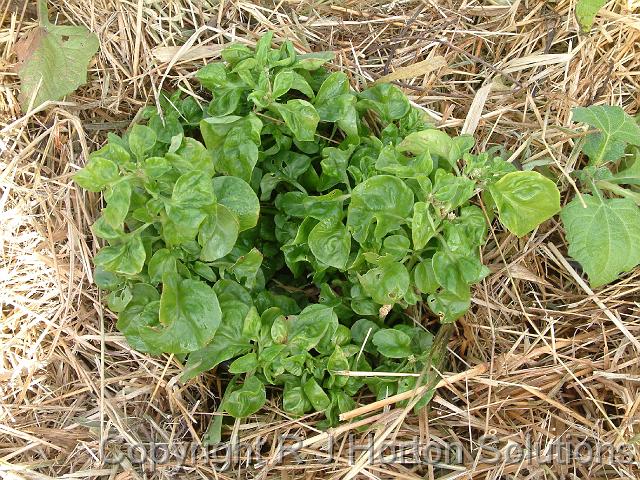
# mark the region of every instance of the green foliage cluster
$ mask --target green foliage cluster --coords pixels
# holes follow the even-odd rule
[[[569,254],[580,263],[593,287],[598,287],[616,280],[621,273],[628,271],[640,263],[640,128],[635,120],[617,106],[593,106],[586,108],[575,108],[572,120],[586,124],[596,130],[588,134],[580,149],[589,158],[588,166],[575,173],[585,194],[579,194],[562,209],[561,216],[569,245]]]
[[[108,306],[119,315],[117,326],[135,349],[154,354],[170,352],[186,362],[183,379],[190,379],[225,362],[232,377],[220,410],[238,418],[255,413],[266,401],[266,384],[282,388],[282,409],[293,415],[324,411],[328,425],[354,406],[353,396],[365,386],[380,398],[414,388],[418,377],[363,377],[342,375],[347,370],[420,373],[428,366],[434,336],[408,314],[424,305],[443,322],[454,322],[470,308],[470,287],[489,273],[478,255],[488,232],[487,215],[470,201],[481,192],[491,216],[496,212],[506,228],[522,236],[559,211],[559,193],[552,181],[535,172],[518,171],[494,151],[474,155],[471,136],[452,137],[431,127],[397,87],[383,83],[356,93],[345,74],[327,69],[330,53],[297,55],[290,41],[273,50],[271,35],[265,35],[254,49],[235,44],[222,52],[223,61],[206,65],[196,77],[213,98],[206,106],[178,93],[163,98],[161,114],[154,109],[144,110],[145,125],[136,125],[122,137],[110,135],[108,144],[94,153],[74,180],[88,191],[102,192],[106,205],[92,229],[106,244],[95,257],[95,282],[108,293]]]

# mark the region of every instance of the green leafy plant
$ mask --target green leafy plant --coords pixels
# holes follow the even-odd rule
[[[79,86],[86,83],[87,66],[99,47],[98,38],[86,28],[79,26],[66,26],[52,24],[49,20],[46,0],[38,0],[39,25],[25,38],[16,45],[18,56],[18,73],[21,81],[20,104],[25,112],[31,103],[34,108],[49,100],[58,100],[72,92]]]
[[[522,236],[559,211],[559,194],[552,182],[536,172],[520,172],[494,152],[471,153],[474,142],[470,136],[451,137],[431,127],[397,87],[381,83],[358,93],[351,88],[346,74],[328,69],[329,53],[296,54],[290,41],[273,50],[271,34],[263,36],[254,49],[235,44],[222,51],[223,62],[208,64],[195,75],[213,98],[206,106],[178,93],[162,97],[162,111],[144,109],[145,125],[135,125],[121,138],[113,134],[74,178],[84,189],[102,193],[106,206],[92,228],[95,235],[107,242],[95,256],[95,282],[106,291],[109,308],[118,313],[118,326],[135,349],[156,354],[169,351],[185,362],[184,381],[225,363],[231,379],[219,409],[237,418],[254,414],[266,400],[266,386],[275,385],[282,389],[282,408],[294,416],[314,411],[324,412],[327,424],[335,424],[339,414],[354,407],[353,396],[366,385],[379,399],[414,387],[435,356],[434,335],[422,325],[423,306],[444,324],[454,322],[470,308],[471,286],[489,274],[479,257],[489,228],[484,211],[471,201],[482,192],[491,214],[494,205],[506,228]],[[371,376],[348,376],[345,371],[373,372]],[[214,430],[207,438],[220,438]],[[400,377],[385,374],[410,373]]]
[[[589,159],[588,165],[576,173],[585,193],[577,196],[563,208],[561,215],[569,245],[569,254],[580,263],[593,287],[599,287],[617,279],[620,274],[630,270],[640,263],[640,193],[638,189],[640,180],[640,128],[634,119],[617,106],[593,106],[586,108],[576,108],[573,112],[573,121],[585,123],[597,130],[587,135],[581,150]],[[610,198],[611,193],[619,198]]]

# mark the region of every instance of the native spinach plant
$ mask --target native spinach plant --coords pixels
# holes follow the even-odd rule
[[[554,182],[535,172],[522,172],[492,152],[473,154],[471,136],[452,137],[431,127],[397,87],[380,83],[357,93],[351,87],[347,74],[329,69],[330,53],[296,54],[290,41],[273,50],[269,33],[253,49],[237,44],[222,51],[222,61],[204,66],[196,75],[206,94],[214,98],[206,104],[178,93],[163,96],[161,113],[154,108],[144,109],[145,125],[135,125],[122,137],[110,134],[108,144],[94,153],[74,180],[89,191],[102,192],[106,205],[92,229],[106,244],[95,256],[95,282],[107,292],[108,307],[119,315],[117,325],[135,349],[153,354],[172,353],[185,362],[184,381],[225,363],[231,376],[220,410],[240,418],[258,411],[266,400],[266,384],[280,387],[283,410],[293,415],[324,411],[328,424],[336,423],[338,414],[354,407],[353,396],[366,385],[379,398],[416,387],[416,376],[346,376],[345,371],[420,373],[427,368],[434,335],[422,326],[423,306],[444,322],[454,322],[470,308],[471,287],[489,273],[479,256],[489,228],[484,211],[472,201],[481,192],[492,215],[496,209],[503,226],[521,237],[559,211],[559,194]]]
[[[635,119],[616,106],[592,106],[587,108],[577,108],[573,110],[573,120],[593,127],[596,131],[588,133],[580,148],[589,160],[587,166],[575,173],[585,193],[578,195],[562,209],[561,216],[569,245],[569,254],[580,263],[593,287],[599,287],[615,280],[623,272],[629,271],[640,263],[640,128]]]

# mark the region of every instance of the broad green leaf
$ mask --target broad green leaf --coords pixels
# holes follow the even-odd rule
[[[312,405],[316,411],[323,411],[328,408],[331,402],[329,398],[320,385],[313,378],[309,378],[303,385],[303,388],[305,395]]]
[[[250,340],[243,335],[244,320],[249,312],[252,302],[251,297],[246,289],[234,281],[223,279],[214,284],[214,290],[219,302],[222,318],[213,340],[205,347],[190,354],[187,360],[185,369],[181,377],[185,381],[213,368],[222,362],[241,354],[248,352],[251,347]]]
[[[74,181],[84,189],[94,192],[98,192],[102,190],[112,183],[116,182],[119,178],[119,170],[117,165],[113,161],[100,157],[95,157],[90,159],[86,166],[74,174]]]
[[[223,205],[236,215],[239,223],[239,231],[241,232],[257,225],[259,215],[260,207],[259,201],[253,189],[243,180],[237,177],[225,176],[213,178],[213,187],[216,199],[218,203]]]
[[[247,288],[253,288],[256,277],[259,272],[263,259],[263,255],[256,248],[252,248],[248,253],[239,257],[235,263],[229,269],[240,283],[241,280]]]
[[[478,248],[484,243],[487,232],[487,224],[482,210],[473,204],[460,209],[459,215],[455,219],[444,222],[443,229],[443,234],[449,249],[454,252],[459,252],[465,255],[471,254],[477,252]]]
[[[298,55],[296,63],[294,64],[294,68],[299,68],[311,71],[316,70],[326,63],[333,60],[335,57],[335,53],[328,51],[322,52],[315,52],[304,54]]]
[[[276,99],[287,93],[289,90],[293,89],[303,93],[309,98],[313,98],[314,94],[313,90],[306,80],[298,73],[293,70],[282,70],[275,75],[272,90],[272,95],[273,99]]]
[[[433,166],[433,162],[428,151],[415,157],[406,157],[397,151],[393,146],[389,145],[382,149],[375,165],[377,170],[403,178],[412,178],[420,176],[425,176],[431,173]]]
[[[365,90],[359,94],[360,101],[358,103],[358,107],[372,109],[378,114],[383,122],[388,123],[403,117],[410,111],[410,105],[407,98],[400,89],[390,84],[381,83]]]
[[[342,222],[330,223],[319,222],[309,233],[308,242],[310,250],[321,263],[343,270],[346,266],[351,248],[351,236]]]
[[[122,243],[115,245],[108,246],[101,248],[94,258],[94,263],[107,271],[124,275],[134,275],[141,272],[146,259],[146,254],[141,235],[139,234],[128,234]]]
[[[222,314],[215,291],[205,283],[197,280],[184,279],[175,273],[167,273],[163,280],[163,288],[160,300],[159,320],[160,324],[154,327],[147,327],[140,332],[144,342],[156,350],[171,353],[188,353],[205,347],[213,338],[220,323]]]
[[[511,232],[520,237],[528,233],[560,211],[560,194],[554,182],[540,174],[532,171],[519,171],[507,174],[494,184],[489,190],[498,210],[500,222]]]
[[[593,133],[588,136],[582,151],[589,157],[591,165],[599,165],[605,162],[618,160],[624,154],[624,150],[627,144],[640,146],[640,127],[631,116],[625,113],[623,109],[617,106],[591,106],[586,108],[580,107],[572,109],[574,121],[585,123],[599,130],[601,133]]]
[[[370,270],[365,274],[359,277],[360,282],[366,293],[377,303],[383,305],[392,305],[401,300],[404,296],[409,287],[410,279],[408,271],[403,264],[395,262],[389,262]]]
[[[440,202],[446,211],[451,211],[467,202],[473,196],[475,185],[474,181],[463,176],[457,176],[442,169],[436,171],[433,189],[435,199]]]
[[[127,181],[120,181],[107,190],[105,194],[105,198],[107,205],[102,212],[103,219],[110,227],[121,230],[130,206],[132,189],[131,188],[131,183]]]
[[[359,319],[352,325],[351,330],[352,338],[355,345],[362,347],[366,351],[370,353],[375,353],[375,348],[372,342],[372,337],[380,328],[377,324],[370,320],[366,319]]]
[[[569,248],[569,255],[578,261],[586,272],[593,287],[599,287],[617,279],[620,273],[628,271],[640,263],[640,210],[630,199],[606,199],[599,196],[582,195],[586,208],[582,204],[579,198],[574,198],[562,211],[560,216],[565,227]]]
[[[148,263],[148,270],[150,282],[156,284],[161,282],[165,274],[170,273],[177,273],[177,260],[170,250],[163,248],[155,251]]]
[[[640,185],[640,152],[636,151],[634,156],[628,165],[617,173],[608,178],[607,181],[618,184],[635,185]],[[606,172],[610,172],[607,168]]]
[[[413,245],[415,250],[419,250],[425,247],[427,243],[437,232],[437,228],[440,222],[440,221],[431,211],[428,204],[424,202],[415,202],[414,207],[413,216],[411,224]]]
[[[416,265],[413,271],[413,281],[420,292],[428,294],[432,294],[436,292],[439,286],[439,283],[435,275],[432,258],[429,258],[422,261]]]
[[[441,323],[453,323],[464,315],[470,309],[470,294],[467,294],[461,297],[452,292],[444,291],[429,296],[427,303],[432,312],[440,316]]]
[[[287,104],[274,103],[273,106],[277,112],[281,115],[286,125],[293,133],[296,139],[300,141],[314,141],[316,129],[319,121],[318,114],[313,106],[307,101],[298,99],[288,100]]]
[[[229,367],[229,372],[233,374],[237,374],[246,373],[250,372],[256,369],[258,365],[258,361],[257,356],[255,352],[252,352],[240,357],[233,361]]]
[[[134,125],[129,133],[128,141],[130,150],[139,160],[143,159],[145,154],[152,149],[156,142],[157,138],[156,133],[149,127],[138,124]]]
[[[302,416],[313,407],[307,398],[302,387],[298,385],[287,383],[284,388],[282,402],[283,409],[288,413],[296,417]]]
[[[211,262],[219,259],[229,254],[235,245],[238,237],[239,229],[239,221],[235,214],[222,204],[218,204],[215,209],[215,214],[209,214],[204,220],[200,226],[198,234],[198,242],[201,246],[200,259],[207,262]]]
[[[132,287],[132,297],[125,310],[120,313],[118,317],[117,327],[126,337],[128,342],[134,349],[145,352],[156,353],[161,353],[159,350],[147,344],[141,337],[141,331],[150,326],[157,325],[159,321],[159,303],[160,296],[157,291],[153,286],[139,282]]]
[[[245,380],[244,384],[239,389],[235,390],[225,397],[221,408],[235,418],[244,418],[257,412],[266,402],[266,393],[265,386],[257,377],[253,376]]]
[[[427,153],[445,160],[452,165],[462,156],[463,151],[459,141],[448,136],[445,132],[434,129],[428,129],[423,131],[413,132],[406,136],[398,146],[398,150],[403,152],[407,151],[415,155]],[[473,147],[473,141],[469,147]],[[466,136],[456,138],[466,138]]]
[[[383,329],[376,332],[373,336],[372,341],[379,353],[388,358],[405,358],[412,354],[411,342],[411,337],[402,331],[395,329]]]
[[[475,257],[462,255],[448,251],[440,250],[435,253],[433,257],[432,264],[435,279],[441,287],[459,297],[465,297],[469,289],[468,286],[479,281],[488,274],[487,268]]]
[[[90,61],[100,47],[98,37],[82,26],[68,26],[56,25],[49,22],[46,0],[38,0],[39,26],[30,32],[28,36],[16,45],[18,60],[18,74],[21,82],[19,99],[22,110],[26,111],[31,104],[34,109],[49,100],[59,100],[87,81],[87,69]]]
[[[375,226],[374,236],[378,240],[382,238],[387,234],[397,229],[405,223],[411,212],[414,200],[413,193],[401,179],[387,175],[380,175],[369,178],[355,187],[352,192],[351,201],[348,208],[347,221],[347,226],[350,230],[355,240],[362,244],[366,242],[374,222]]]
[[[289,335],[289,344],[294,345],[302,351],[308,351],[315,347],[326,333],[335,331],[338,325],[338,319],[333,309],[324,305],[318,304],[312,304],[307,307],[296,317],[291,320]]]
[[[592,27],[595,17],[598,12],[607,2],[607,0],[578,0],[575,9],[575,13],[579,24],[583,32],[588,32]]]
[[[213,91],[220,87],[224,86],[227,79],[227,72],[223,63],[215,62],[205,66],[196,72],[196,77],[201,84],[210,91]]]
[[[384,238],[381,255],[390,257],[397,261],[402,261],[408,253],[410,248],[411,242],[407,236],[403,235],[391,235]]]

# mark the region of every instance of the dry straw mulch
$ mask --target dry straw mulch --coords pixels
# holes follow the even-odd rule
[[[137,464],[131,446],[141,442],[165,442],[174,447],[199,441],[216,408],[223,380],[212,373],[186,385],[179,383],[180,363],[176,358],[152,358],[132,351],[114,327],[114,316],[101,307],[100,294],[92,284],[90,259],[98,247],[88,228],[100,206],[98,197],[76,189],[70,175],[86,161],[88,151],[100,147],[109,131],[126,129],[140,107],[153,102],[162,87],[198,94],[194,70],[218,56],[220,46],[236,40],[251,44],[267,29],[292,39],[300,51],[331,49],[337,53],[335,67],[349,73],[356,88],[396,71],[396,83],[442,127],[453,133],[474,132],[480,149],[504,144],[519,164],[535,161],[559,175],[565,201],[574,194],[569,175],[578,164],[569,133],[571,107],[596,103],[622,105],[631,113],[638,111],[638,73],[640,69],[640,17],[635,0],[609,1],[590,35],[579,34],[573,12],[575,1],[491,0],[301,2],[288,0],[258,4],[240,1],[69,0],[49,3],[58,23],[84,24],[100,37],[101,49],[89,71],[90,82],[65,101],[23,118],[17,103],[17,77],[13,71],[15,42],[34,26],[32,2],[10,1],[0,5],[0,72],[1,231],[0,300],[2,304],[0,335],[0,477],[7,478],[306,478],[638,478],[639,469],[622,458],[576,461],[551,456],[559,438],[594,446],[628,448],[627,460],[639,461],[635,445],[640,439],[640,358],[633,344],[640,335],[640,269],[594,294],[582,281],[576,265],[567,260],[562,229],[554,219],[523,240],[492,229],[483,257],[494,273],[476,288],[473,310],[458,323],[450,345],[448,372],[464,372],[439,389],[430,407],[417,416],[396,405],[386,405],[358,424],[345,422],[335,433],[332,458],[328,453],[326,436],[314,427],[317,417],[290,419],[273,403],[259,415],[231,425],[224,435],[236,442],[263,439],[262,453],[268,463],[259,468],[241,463],[222,473],[213,470],[223,464],[196,458],[181,470],[174,456],[154,469]],[[381,463],[367,465],[361,449],[350,463],[349,440],[365,447],[374,431],[374,447],[383,448],[386,441],[460,445],[460,458],[441,459],[441,464]],[[478,450],[482,435],[495,435],[494,449],[514,452],[519,447],[543,452],[512,462],[495,462]],[[278,437],[285,434],[306,438],[301,451],[277,463]],[[107,461],[121,452],[119,464]],[[418,63],[419,72],[404,69]]]

